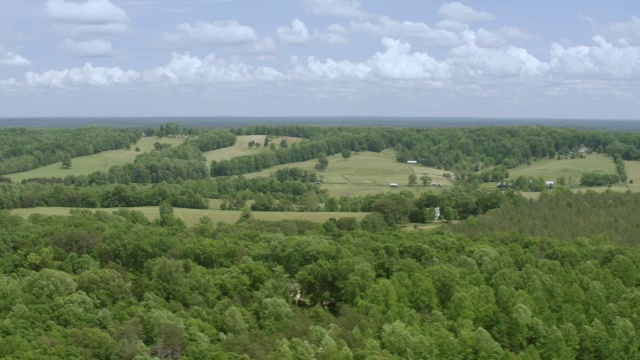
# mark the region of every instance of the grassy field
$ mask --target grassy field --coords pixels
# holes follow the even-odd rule
[[[387,149],[380,153],[370,152],[353,153],[351,158],[345,160],[339,154],[328,157],[329,165],[325,171],[318,173],[324,178],[321,187],[327,189],[334,196],[351,195],[355,196],[392,191],[399,191],[408,190],[416,193],[420,193],[428,190],[435,191],[435,187],[426,187],[420,186],[408,187],[408,178],[410,174],[416,174],[420,185],[419,177],[426,171],[435,183],[440,183],[445,186],[452,186],[451,180],[442,176],[444,171],[419,165],[410,165],[397,162],[395,156],[395,150]],[[267,176],[279,169],[297,167],[309,170],[313,170],[317,160],[310,160],[305,162],[282,165],[259,172],[244,175],[248,178],[260,176]],[[397,183],[400,187],[391,189],[389,183]]]
[[[135,158],[140,152],[136,152],[134,148],[139,147],[141,152],[147,152],[152,151],[154,142],[168,143],[175,147],[185,141],[183,139],[148,137],[143,137],[129,150],[124,149],[107,151],[92,155],[74,158],[72,160],[72,165],[70,169],[62,169],[61,163],[57,163],[43,167],[24,172],[7,175],[4,176],[11,178],[15,182],[19,182],[24,179],[40,177],[46,178],[53,177],[64,177],[70,175],[85,175],[97,171],[107,171],[111,166],[118,165],[123,165],[133,162]]]
[[[237,136],[237,142],[232,146],[204,153],[208,163],[214,160],[218,161],[231,159],[235,157],[254,154],[260,151],[268,151],[261,146],[260,148],[249,148],[248,146],[249,142],[254,141],[262,145],[265,139],[265,135],[248,135],[244,136]],[[304,139],[292,137],[276,137],[271,140],[278,148],[280,143],[283,139],[287,140],[288,144],[296,143],[301,141]]]
[[[625,167],[628,175],[628,179],[633,181],[633,184],[627,184],[628,188],[632,191],[636,192],[640,192],[640,161],[625,161]]]
[[[359,221],[368,213],[342,212],[253,212],[254,219],[275,221],[282,220],[308,220],[320,223],[324,222],[330,218],[356,217]],[[205,210],[174,208],[174,215],[183,220],[189,227],[199,223],[200,218],[207,216],[212,218],[215,223],[219,222],[234,223],[239,219],[241,211]],[[69,214],[70,208],[52,207],[42,207],[38,208],[16,209],[10,212],[25,218],[32,214],[55,215],[65,216]],[[130,209],[139,211],[143,213],[151,220],[155,220],[158,216],[158,207],[135,207]],[[100,210],[112,212],[118,208],[111,208],[107,209],[89,209],[92,211]]]
[[[612,158],[603,155],[591,154],[584,159],[563,160],[547,159],[535,161],[530,165],[521,165],[516,168],[509,170],[510,178],[515,179],[520,176],[542,177],[546,181],[555,181],[560,177],[565,177],[565,179],[573,178],[578,183],[583,173],[587,172],[608,173],[615,173],[615,167]]]

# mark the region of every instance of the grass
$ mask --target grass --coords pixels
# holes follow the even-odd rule
[[[380,153],[370,152],[353,153],[351,158],[344,160],[341,155],[337,154],[328,157],[329,165],[327,169],[319,173],[323,178],[321,187],[327,189],[332,196],[352,195],[354,196],[404,190],[420,193],[430,190],[435,190],[436,187],[408,186],[408,178],[410,174],[417,174],[418,180],[425,170],[434,181],[445,186],[452,186],[451,181],[443,176],[444,171],[419,165],[410,165],[396,161],[396,154],[394,150],[388,149]],[[297,167],[309,170],[313,170],[318,160],[310,160],[304,162],[281,165],[256,173],[246,174],[245,177],[250,178],[261,176],[267,176],[279,169]],[[389,183],[397,183],[400,187],[391,189]]]
[[[571,176],[578,184],[583,173],[587,172],[608,173],[615,173],[615,168],[612,158],[602,155],[594,154],[586,155],[585,159],[562,160],[550,159],[539,160],[534,162],[530,165],[521,165],[513,169],[509,170],[510,179],[515,179],[520,176],[542,177],[546,181],[555,181],[560,177],[564,177],[568,180]]]
[[[572,178],[574,186],[570,188],[579,191],[583,191],[590,190],[598,192],[603,192],[609,190],[623,192],[629,190],[636,192],[640,192],[640,161],[625,161],[625,165],[629,179],[633,180],[638,184],[621,184],[610,187],[579,187],[580,179],[583,173],[594,172],[615,174],[616,170],[612,158],[594,153],[588,155],[583,159],[563,160],[547,159],[534,162],[530,165],[522,165],[509,171],[510,179],[513,180],[520,176],[542,177],[546,181],[556,181],[560,177],[564,177],[569,182]],[[523,192],[524,197],[535,199],[539,198],[539,193],[527,193]],[[484,183],[481,187],[489,189],[495,189],[496,183]]]
[[[152,150],[154,142],[168,143],[175,147],[182,143],[185,139],[148,137],[143,137],[129,150],[124,149],[120,150],[112,150],[99,153],[92,155],[74,158],[72,160],[72,165],[70,169],[63,169],[60,162],[43,167],[19,173],[12,174],[4,176],[11,178],[15,182],[19,182],[24,179],[35,178],[64,177],[70,175],[86,175],[98,171],[108,171],[109,167],[116,165],[124,165],[133,162],[136,156],[142,152],[148,152]],[[140,152],[135,151],[136,146],[140,148]]]
[[[287,220],[308,220],[319,223],[324,222],[330,218],[356,217],[359,221],[368,213],[342,212],[252,212],[255,219],[272,221]],[[215,224],[216,222],[235,223],[239,218],[242,211],[205,210],[174,208],[174,215],[178,218],[182,219],[189,227],[199,223],[200,218],[207,216],[212,218]],[[11,210],[12,213],[26,218],[32,214],[52,215],[65,216],[69,214],[70,208],[56,207],[38,207],[40,208],[17,209]],[[134,207],[129,209],[140,211],[151,220],[158,218],[158,207]],[[119,208],[109,208],[107,209],[88,209],[92,211],[100,210],[112,212]]]
[[[249,155],[262,151],[270,151],[262,146],[259,148],[249,148],[248,145],[251,141],[255,141],[257,143],[263,144],[266,136],[264,135],[247,135],[245,136],[237,136],[236,143],[232,146],[207,152],[204,155],[209,163],[214,160],[220,161],[223,160],[229,160],[235,157]],[[296,143],[301,141],[304,139],[292,137],[277,137],[270,140],[273,143],[278,147],[283,138],[287,140],[288,144]]]

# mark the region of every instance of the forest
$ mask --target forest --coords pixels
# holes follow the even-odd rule
[[[170,122],[157,129],[2,129],[0,138],[15,142],[0,142],[0,167],[8,173],[97,152],[134,146],[140,136],[160,136],[155,150],[139,154],[132,163],[84,175],[26,179],[18,184],[5,177],[0,182],[0,359],[292,359],[352,359],[356,360],[415,359],[640,359],[640,250],[638,241],[640,193],[610,191],[577,191],[563,182],[549,188],[537,177],[508,177],[512,168],[538,160],[574,156],[582,146],[607,156],[614,173],[585,171],[580,181],[584,186],[625,183],[630,180],[624,161],[640,159],[640,134],[527,126],[428,129],[323,127],[306,125],[256,126],[225,129],[184,128]],[[416,192],[403,189],[375,194],[334,196],[322,186],[322,165],[312,171],[294,167],[275,170],[269,176],[245,177],[247,173],[349,151],[381,151],[394,148],[397,162],[412,160],[456,174],[453,186]],[[274,139],[283,135],[302,139],[289,145],[274,141],[252,154],[208,162],[205,153],[235,145],[237,137],[258,134]],[[362,221],[350,216],[314,222],[309,220],[264,221],[252,218],[257,211],[367,212]],[[224,210],[242,210],[238,223],[219,222],[206,215],[193,227],[174,214],[174,208],[208,209],[210,199],[220,200]],[[42,206],[75,208],[66,216],[33,214],[21,218],[9,210]],[[152,220],[128,207],[157,206],[158,219]],[[183,136],[186,140],[179,146],[162,146],[165,136]],[[502,190],[480,186],[486,181],[511,183]],[[524,190],[541,192],[535,200],[522,195]],[[42,159],[38,151],[49,147],[50,158]]]

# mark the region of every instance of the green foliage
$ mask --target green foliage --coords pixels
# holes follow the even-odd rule
[[[204,238],[200,229],[141,223],[129,212],[112,215],[77,211],[66,217],[35,217],[25,220],[0,212],[0,245],[4,254],[0,269],[4,276],[0,284],[0,355],[9,358],[160,358],[351,359],[368,358],[637,358],[638,352],[639,271],[636,264],[640,256],[637,247],[619,247],[598,236],[568,242],[527,236],[516,233],[470,236],[441,232],[390,231],[382,213],[373,213],[360,223],[365,232],[358,230],[354,219],[329,221],[333,226],[329,236],[314,228],[283,234],[286,222],[271,224],[250,220],[234,225],[218,225]],[[581,208],[587,199],[595,204],[613,202],[613,206],[638,203],[635,198],[624,202],[624,196],[584,194],[568,198],[564,195],[543,196],[542,203],[550,206],[573,199],[573,208]],[[94,236],[98,242],[83,255],[59,239],[63,232]],[[479,222],[472,216],[466,222],[481,230],[494,209]],[[169,206],[163,206],[163,217],[173,217]],[[290,299],[299,292],[298,307]]]

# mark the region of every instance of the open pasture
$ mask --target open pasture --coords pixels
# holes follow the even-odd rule
[[[426,172],[432,179],[434,183],[440,183],[445,186],[452,186],[451,181],[442,175],[444,171],[419,165],[412,165],[396,162],[396,154],[394,150],[388,149],[380,153],[370,152],[353,153],[351,157],[345,160],[339,153],[328,157],[329,163],[328,168],[318,173],[323,179],[321,187],[329,190],[332,196],[354,195],[354,196],[379,193],[391,191],[410,191],[417,193],[438,189],[432,186],[425,187],[421,185],[419,178]],[[281,165],[258,172],[244,175],[248,178],[260,176],[266,176],[280,169],[297,167],[308,170],[313,170],[318,161],[314,159],[304,162]],[[410,187],[408,185],[408,176],[414,173],[418,178],[418,185]],[[398,188],[390,188],[390,183],[398,183]]]
[[[19,182],[24,179],[35,178],[64,177],[70,175],[76,176],[81,175],[86,175],[98,171],[108,171],[109,167],[116,165],[124,165],[133,162],[136,156],[143,152],[150,152],[153,148],[153,144],[157,142],[170,144],[174,146],[180,145],[185,139],[172,138],[144,137],[129,149],[113,150],[103,152],[87,156],[73,158],[71,168],[67,169],[63,169],[60,162],[39,168],[19,173],[4,175],[15,182]],[[140,152],[135,151],[136,146],[140,148]]]
[[[308,220],[320,223],[324,222],[330,218],[356,217],[359,221],[368,213],[356,212],[253,212],[254,219],[271,221],[288,220]],[[235,223],[240,217],[241,211],[221,210],[215,210],[211,209],[207,210],[194,209],[174,208],[174,215],[184,221],[187,226],[192,226],[198,224],[201,218],[206,216],[212,218],[213,222]],[[56,207],[38,207],[40,208],[17,209],[11,210],[12,213],[26,218],[31,214],[54,215],[65,216],[69,215],[70,208]],[[143,213],[149,220],[155,220],[159,215],[159,211],[158,207],[134,207],[129,209],[139,211]],[[99,210],[113,212],[119,208],[108,208],[106,209],[87,209],[95,212]]]
[[[207,152],[204,155],[208,163],[214,160],[218,161],[225,160],[229,160],[236,157],[255,154],[260,151],[268,151],[262,146],[266,136],[264,135],[247,135],[243,136],[237,136],[236,143],[232,146]],[[282,140],[286,139],[289,145],[295,143],[300,142],[304,139],[293,137],[275,137],[269,141],[279,147]],[[261,145],[259,148],[255,147],[251,148],[248,145],[252,140]]]
[[[520,176],[541,177],[546,181],[555,181],[562,176],[568,181],[570,177],[578,184],[583,173],[591,172],[602,173],[615,173],[615,167],[612,158],[594,153],[588,155],[583,159],[570,159],[566,160],[546,159],[535,161],[530,165],[524,164],[510,170],[509,169],[510,179],[513,180]]]

